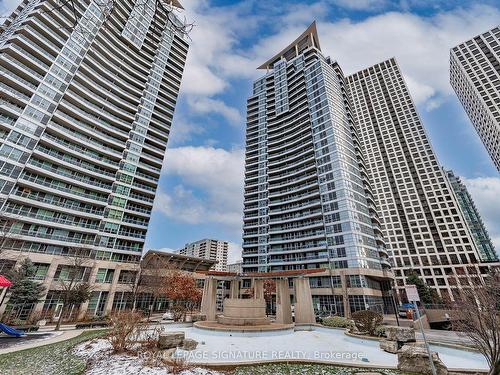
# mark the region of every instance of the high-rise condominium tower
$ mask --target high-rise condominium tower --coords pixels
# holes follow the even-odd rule
[[[315,24],[312,24],[300,37],[260,67],[268,72],[254,83],[253,92],[247,103],[246,158],[244,214],[243,272],[261,271],[266,272],[326,268],[325,274],[311,279],[315,307],[335,306],[335,312],[342,313],[368,308],[383,310],[383,290],[392,276],[370,186],[365,169],[357,134],[352,122],[351,109],[343,75],[338,65],[322,55]]]
[[[45,282],[48,293],[44,302],[36,308],[49,311],[59,304],[58,281],[67,277],[71,264],[71,255],[79,248],[78,255],[90,258],[78,278],[96,284],[89,307],[90,312],[102,312],[121,306],[124,290],[129,290],[141,254],[167,142],[188,47],[181,23],[168,7],[181,7],[176,1],[157,9],[156,2],[78,0],[62,6],[53,0],[24,0],[5,23],[0,39],[1,102],[0,193],[1,213],[13,221],[9,240],[3,244],[2,261],[4,267],[9,267],[22,256],[30,257],[37,268],[37,278]]]
[[[474,203],[473,198],[460,178],[453,173],[454,172],[450,170],[445,172],[456,198],[472,233],[475,244],[479,252],[480,260],[484,262],[491,262],[498,261],[498,257],[488,232]]]
[[[389,254],[392,258],[398,287],[403,287],[409,272],[415,271],[431,286],[436,288],[442,296],[452,298],[454,286],[450,284],[450,276],[463,275],[467,266],[478,265],[480,257],[470,231],[447,179],[437,160],[396,61],[391,58],[348,77],[349,89],[354,105],[356,123],[360,131],[360,138],[374,190],[375,199],[380,210],[384,233],[387,241]]]
[[[179,254],[195,257],[213,260],[218,261],[212,268],[217,271],[227,271],[228,243],[227,241],[208,239],[204,239],[198,241],[186,244],[185,247],[179,250]]]
[[[450,82],[494,163],[498,170],[500,170],[500,27],[496,27],[491,30],[475,37],[451,49],[450,54]]]

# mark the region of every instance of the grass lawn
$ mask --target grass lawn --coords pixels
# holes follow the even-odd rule
[[[237,367],[234,371],[234,375],[304,375],[352,375],[365,372],[378,373],[385,375],[408,375],[397,370],[360,368],[342,367],[338,367],[333,365],[311,364],[286,364],[282,363],[280,364],[258,365]]]
[[[75,375],[83,374],[86,365],[85,360],[73,354],[72,349],[80,343],[103,335],[108,330],[95,330],[84,332],[78,336],[68,340],[56,343],[0,355],[0,374],[5,375]]]

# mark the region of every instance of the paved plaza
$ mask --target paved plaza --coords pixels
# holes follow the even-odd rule
[[[315,327],[313,331],[295,331],[255,333],[231,333],[206,331],[191,327],[167,327],[167,331],[184,331],[187,338],[192,338],[200,343],[195,351],[187,352],[178,351],[180,355],[185,357],[188,361],[195,363],[219,364],[224,363],[247,363],[267,361],[314,361],[327,363],[366,366],[397,368],[397,356],[383,351],[379,347],[378,340],[363,339],[349,336],[344,334],[343,330]],[[450,369],[487,369],[487,362],[480,353],[433,345],[432,349],[438,352],[441,359]]]

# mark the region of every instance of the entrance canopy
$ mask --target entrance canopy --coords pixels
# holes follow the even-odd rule
[[[196,271],[197,273],[213,277],[220,280],[227,280],[247,278],[254,279],[279,279],[286,278],[303,277],[307,275],[324,272],[326,270],[321,268],[319,269],[293,270],[284,271],[266,272],[251,272],[247,273],[239,274],[233,272],[215,271],[211,270],[205,271]]]

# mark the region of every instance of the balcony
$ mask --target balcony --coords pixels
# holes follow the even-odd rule
[[[19,215],[22,217],[27,217],[48,222],[56,223],[65,225],[74,226],[81,228],[92,229],[97,230],[99,225],[99,221],[90,222],[86,222],[82,220],[78,220],[75,217],[71,220],[47,215],[39,214],[35,214],[28,208],[22,208],[14,209],[10,207],[6,207],[5,211],[14,215]]]
[[[69,164],[69,165],[81,168],[85,173],[92,172],[100,175],[101,179],[104,176],[114,180],[115,176],[115,173],[111,173],[104,169],[90,163],[84,160],[82,160],[55,150],[50,149],[40,144],[33,150],[38,154],[51,156],[53,158],[64,162]]]
[[[62,176],[84,183],[93,187],[101,188],[107,190],[111,190],[111,183],[105,183],[89,177],[82,175],[77,172],[72,172],[64,168],[57,168],[49,166],[42,162],[36,159],[31,158],[27,164],[40,168],[53,173],[58,176]]]
[[[27,236],[47,239],[65,242],[68,242],[80,244],[86,244],[90,245],[94,244],[94,237],[75,236],[73,237],[53,234],[36,231],[19,229],[21,230],[14,230],[11,232],[15,235]]]
[[[52,182],[47,181],[45,178],[27,174],[24,171],[20,178],[21,180],[32,182],[37,185],[46,187],[68,193],[74,195],[89,199],[94,201],[103,202],[107,202],[107,197],[93,194],[79,192]]]
[[[32,193],[24,192],[20,190],[15,190],[14,195],[16,196],[33,200],[40,203],[43,203],[58,207],[61,207],[69,209],[80,212],[84,212],[90,214],[98,216],[102,216],[104,209],[102,208],[97,208],[93,207],[91,208],[83,206],[82,207],[82,203],[76,201],[66,200],[64,197],[62,202],[60,198],[57,199],[53,198],[41,197],[37,194]]]
[[[0,82],[0,89],[5,92],[8,92],[18,99],[24,100],[25,101],[29,101],[31,97],[9,86],[2,82]]]

